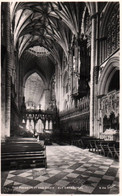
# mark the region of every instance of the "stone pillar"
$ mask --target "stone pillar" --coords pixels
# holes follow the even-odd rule
[[[17,50],[15,53],[14,51],[15,59],[16,73],[15,86],[16,91],[17,95],[16,100],[16,105],[19,106],[22,104],[22,100],[19,99],[19,63]],[[24,95],[23,94],[23,96],[24,96]]]
[[[6,49],[5,36],[4,38],[5,34],[5,25],[4,20],[5,20],[4,16],[5,8],[3,7],[5,7],[1,2],[1,24],[2,22],[1,27],[1,93],[2,91],[1,96],[1,110],[0,114],[1,122],[1,140],[3,140],[4,142],[5,136],[5,101],[6,93],[5,95],[6,83],[5,79],[6,77],[6,51],[7,53]]]
[[[62,102],[63,98],[63,93],[62,80],[62,75],[60,70],[60,105],[59,110],[62,111],[63,107],[63,100]]]
[[[73,51],[70,45],[69,47],[69,52],[68,63],[67,61],[68,65],[69,79],[69,92],[70,102],[70,106],[68,107],[72,108],[75,106],[71,103],[73,103],[73,99],[71,95],[72,95],[73,91]]]
[[[70,90],[71,95],[73,91],[73,52],[71,47],[70,46],[69,53],[68,63],[69,67],[69,76]]]
[[[95,43],[94,45],[95,41],[95,18],[92,18],[92,28],[91,43],[91,71],[90,76],[91,74],[90,83],[90,136],[93,136],[94,134],[94,108],[93,104],[95,103],[93,103],[94,97],[94,89],[93,91],[94,87],[93,76],[94,65],[94,61],[95,47]]]
[[[17,59],[18,64],[17,65],[18,69],[17,67],[17,77],[18,75],[17,79],[17,83],[18,89],[17,88],[18,92],[18,107],[20,108],[21,107],[22,99],[22,93],[21,89],[22,91],[21,87],[22,89],[21,84],[22,86],[21,81],[21,73],[22,75],[21,70],[19,59]]]
[[[18,106],[20,107],[21,106],[23,95],[24,97],[25,86],[24,85],[26,84],[23,84],[23,79],[24,73],[22,72],[24,72],[23,68],[23,64],[21,64],[19,59],[18,58],[18,54],[17,56],[17,60],[18,74],[18,97],[19,101],[18,104],[19,102]]]
[[[97,83],[98,73],[98,66],[95,66],[94,69],[94,101],[93,99],[94,107],[94,135],[95,137],[99,137],[99,131],[100,133],[99,126],[99,116],[98,111],[99,113],[98,108],[98,103],[99,105],[98,100],[98,87]],[[98,49],[95,50],[98,51]]]
[[[6,17],[4,21],[5,25],[5,29],[6,45],[7,49],[6,62],[6,98],[5,103],[6,101],[5,110],[5,136],[9,137],[10,135],[10,127],[11,111],[11,65],[12,61],[11,50],[11,31],[10,14],[10,3],[6,3]]]
[[[98,82],[99,66],[99,14],[96,14],[95,17],[95,56],[94,71],[94,136],[98,138],[99,136],[99,122],[98,111],[99,113],[98,108]]]
[[[56,101],[56,105],[59,110],[60,95],[60,74],[58,68],[59,70],[58,64],[55,65],[55,69],[56,83],[55,89]]]
[[[102,126],[103,128],[102,116],[101,103],[101,99],[99,96],[98,103],[98,128],[99,132],[98,133],[98,137],[100,137],[100,135],[103,131]]]
[[[95,58],[95,50],[96,52],[95,43],[95,39],[96,35],[95,28],[95,17],[92,17],[92,29],[91,33],[92,31],[91,40],[91,72],[90,76],[91,74],[90,83],[90,136],[94,136],[94,74]]]
[[[99,15],[97,13],[93,16],[92,17],[92,28],[91,45],[91,75],[90,92],[90,136],[92,136],[99,137],[98,122],[98,91],[98,81],[99,63],[99,47],[98,43],[99,45],[98,39],[99,41]]]
[[[35,136],[36,128],[36,120],[34,120],[34,134]]]
[[[58,110],[60,107],[60,103],[61,89],[61,75],[60,74],[61,72],[58,66],[58,90],[57,88],[58,92],[58,100],[57,98],[58,102],[57,105],[58,103]]]
[[[45,89],[44,91],[45,97],[45,110],[48,109],[49,104],[50,100],[50,90],[49,89]]]

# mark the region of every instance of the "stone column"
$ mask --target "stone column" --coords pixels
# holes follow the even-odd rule
[[[2,91],[1,96],[1,111],[0,115],[1,121],[1,140],[3,140],[4,142],[5,136],[5,101],[6,93],[5,95],[6,83],[5,79],[6,77],[6,51],[7,53],[6,49],[5,36],[4,38],[5,34],[5,28],[4,19],[5,21],[4,13],[5,9],[3,8],[5,7],[2,3],[1,8],[1,24],[2,22],[1,27],[1,93]]]
[[[59,110],[62,111],[63,107],[63,100],[62,102],[63,98],[63,94],[62,83],[62,75],[60,70],[60,105]]]
[[[97,119],[97,90],[96,79],[98,75],[95,75],[99,73],[96,73],[96,68],[98,65],[98,14],[94,14],[96,15],[92,16],[92,27],[91,44],[91,75],[90,92],[90,136],[96,136],[95,130]]]
[[[36,128],[36,120],[34,118],[34,134],[35,136]]]
[[[57,63],[55,66],[55,72],[56,84],[55,88],[56,100],[56,105],[59,110],[60,98],[60,76],[59,67]]]
[[[6,64],[6,97],[5,104],[6,102],[5,109],[5,136],[9,137],[10,135],[10,127],[11,111],[11,66],[12,62],[11,49],[11,31],[10,14],[10,3],[6,3],[6,17],[4,21],[5,25],[5,29],[6,45],[7,49]]]
[[[91,74],[90,83],[90,136],[94,136],[94,74],[95,58],[95,50],[96,52],[95,43],[95,39],[96,35],[95,28],[95,17],[92,17],[92,28],[91,43],[91,72],[90,76]]]
[[[71,95],[73,91],[73,52],[71,46],[69,49],[69,56],[68,60],[69,70],[69,76],[70,90]]]
[[[91,71],[90,76],[91,74],[90,83],[90,136],[93,136],[94,134],[94,104],[93,106],[94,102],[93,104],[94,96],[94,89],[93,91],[94,87],[93,76],[94,65],[94,61],[95,47],[95,43],[94,45],[95,41],[95,18],[92,18],[92,28],[91,43]]]
[[[44,91],[45,97],[45,110],[48,109],[49,104],[50,100],[50,90],[49,89],[45,89]]]
[[[68,62],[67,60],[68,65],[69,79],[69,91],[70,103],[69,107],[72,108],[75,106],[71,103],[73,103],[73,99],[71,95],[72,95],[73,91],[73,51],[70,45],[69,47],[69,51]]]
[[[58,66],[58,110],[60,107],[60,103],[61,89],[61,73],[60,75],[61,71]]]
[[[95,57],[94,72],[94,136],[98,138],[99,136],[99,120],[98,111],[99,113],[98,108],[98,82],[99,66],[99,14],[96,14],[95,17],[95,33],[96,31],[95,36]]]

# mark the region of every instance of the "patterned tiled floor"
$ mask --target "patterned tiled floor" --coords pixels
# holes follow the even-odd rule
[[[89,152],[88,149],[81,149],[74,146],[60,146],[54,145],[46,147],[47,159],[47,169],[41,168],[32,169],[24,170],[15,170],[9,171],[6,175],[6,172],[2,172],[2,193],[10,193],[15,194],[19,193],[24,194],[40,194],[38,193],[45,194],[119,194],[119,164],[118,162],[108,158]]]

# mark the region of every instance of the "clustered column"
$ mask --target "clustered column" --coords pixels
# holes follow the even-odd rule
[[[11,108],[11,68],[12,64],[11,47],[11,31],[10,14],[10,3],[6,3],[6,17],[4,21],[6,30],[5,29],[6,45],[7,49],[6,64],[6,97],[5,104],[6,102],[5,109],[5,134],[8,138],[10,135],[10,120],[11,116],[10,118]]]
[[[98,21],[99,23],[98,18],[98,14],[96,14],[92,16],[92,28],[91,45],[91,76],[90,93],[90,136],[96,136],[97,138],[96,131],[98,134],[97,125],[97,108],[98,104],[97,95],[97,80],[96,82],[98,75],[98,71],[97,73],[98,67]]]

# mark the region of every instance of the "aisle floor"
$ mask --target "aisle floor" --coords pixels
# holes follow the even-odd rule
[[[119,194],[119,162],[112,159],[89,152],[88,149],[81,149],[77,147],[73,146],[63,146],[53,145],[51,146],[46,146],[47,162],[47,169],[41,168],[30,169],[22,170],[14,170],[7,172],[2,172],[1,179],[2,177],[2,193],[7,194],[7,193],[12,194],[40,194],[38,193],[45,194]]]

